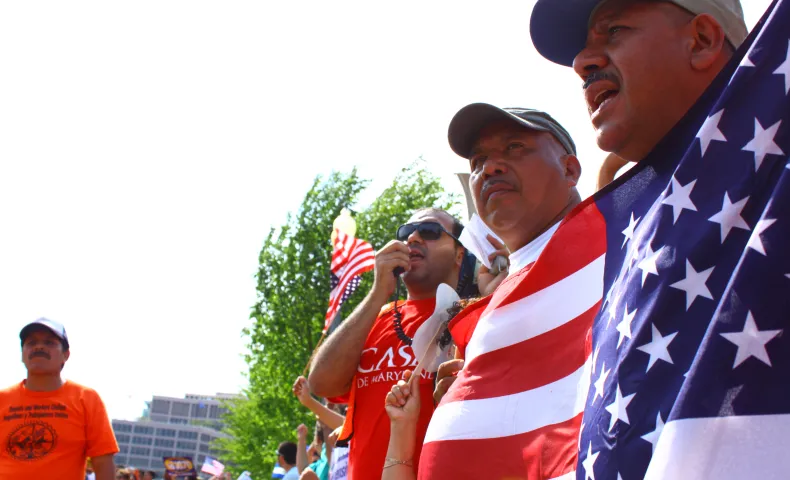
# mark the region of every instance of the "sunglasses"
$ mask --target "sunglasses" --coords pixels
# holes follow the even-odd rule
[[[456,241],[460,243],[459,239],[445,229],[440,223],[431,221],[425,222],[418,222],[401,225],[398,229],[396,235],[396,239],[403,242],[407,241],[410,235],[416,231],[417,231],[423,240],[436,240],[440,238],[443,232],[445,233]]]

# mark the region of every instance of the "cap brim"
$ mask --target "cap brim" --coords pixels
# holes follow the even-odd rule
[[[464,158],[469,158],[470,153],[482,130],[487,126],[498,121],[509,120],[525,127],[539,131],[549,131],[545,127],[537,125],[490,104],[482,103],[469,104],[457,112],[451,121],[448,130],[448,139],[451,149],[458,155]]]
[[[551,61],[568,67],[572,66],[574,58],[585,47],[590,16],[598,4],[605,0],[538,0],[532,12],[530,22],[530,33],[534,46],[541,55]]]
[[[65,346],[68,347],[68,341],[55,330],[45,323],[39,322],[32,322],[24,327],[20,332],[20,340],[23,342],[28,335],[37,330],[45,330],[50,332],[64,343]]]

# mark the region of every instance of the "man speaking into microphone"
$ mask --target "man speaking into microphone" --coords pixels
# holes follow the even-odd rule
[[[417,211],[397,232],[397,238],[376,253],[374,285],[364,300],[356,309],[326,341],[316,354],[308,380],[312,393],[322,397],[348,396],[349,409],[340,440],[350,440],[348,479],[353,480],[379,478],[390,459],[385,460],[390,423],[385,411],[383,399],[397,381],[402,379],[405,371],[414,369],[418,361],[411,347],[412,338],[417,330],[434,312],[437,287],[443,283],[457,287],[465,252],[458,239],[463,227],[459,221],[443,210],[430,208]],[[431,398],[434,373],[427,373],[419,381],[424,400],[416,430],[417,448],[413,459],[395,459],[416,465],[419,455],[419,449],[434,408]],[[407,300],[387,304],[397,285],[396,269],[403,269],[402,278],[408,294]]]

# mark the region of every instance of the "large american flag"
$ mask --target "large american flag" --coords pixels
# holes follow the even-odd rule
[[[375,253],[370,243],[350,236],[336,229],[332,258],[330,269],[331,273],[331,290],[328,309],[325,319],[324,334],[328,330],[339,311],[341,306],[359,285],[361,274],[374,269]]]
[[[576,467],[578,438],[591,361],[591,330],[593,319],[601,308],[605,251],[605,226],[603,217],[593,209],[580,208],[556,228],[545,233],[551,238],[540,251],[541,237],[529,246],[531,255],[524,255],[524,250],[517,252],[524,267],[512,273],[497,289],[491,298],[473,305],[453,319],[449,327],[465,358],[464,367],[434,413],[425,438],[420,460],[419,479],[446,479],[465,478],[545,480],[572,476]]]
[[[593,329],[592,375],[584,412],[576,479],[790,479],[790,329],[790,169],[790,0],[780,0],[774,3],[730,64],[698,102],[647,158],[595,196],[588,208],[600,210],[606,220],[607,249],[604,282],[604,302]]]

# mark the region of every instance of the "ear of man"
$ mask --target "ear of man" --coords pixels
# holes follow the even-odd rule
[[[580,178],[581,172],[581,166],[577,156],[570,154],[566,154],[561,157],[561,161],[564,169],[564,173],[569,187],[576,187]]]
[[[688,25],[690,36],[690,65],[694,70],[702,72],[719,66],[731,57],[732,49],[720,24],[709,14],[700,14],[693,18]]]

